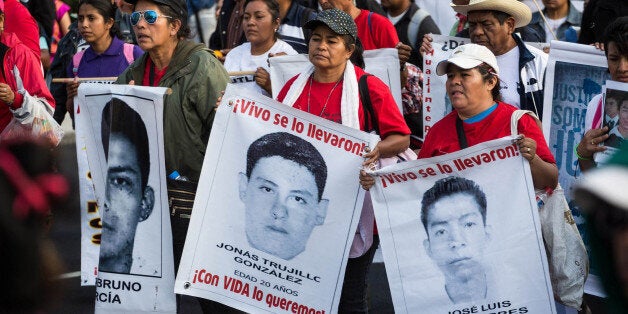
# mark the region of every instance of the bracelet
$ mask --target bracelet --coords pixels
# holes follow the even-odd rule
[[[579,142],[574,148],[574,152],[578,159],[581,160],[585,160],[590,161],[593,159],[590,157],[588,158],[580,156],[577,150],[578,146],[579,148]]]

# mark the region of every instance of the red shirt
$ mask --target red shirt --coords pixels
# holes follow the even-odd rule
[[[510,121],[512,113],[518,109],[513,106],[500,102],[495,110],[483,119],[477,122],[471,123],[463,123],[463,127],[468,144],[470,146],[511,135],[510,126]],[[429,130],[418,156],[420,158],[425,158],[442,155],[461,150],[456,129],[456,124],[457,112],[454,110],[438,122]],[[541,130],[534,119],[530,115],[525,115],[518,121],[518,132],[536,141],[537,145],[537,149],[536,154],[543,160],[550,163],[555,163],[554,157],[550,151]]]
[[[302,92],[297,99],[293,107],[338,123],[342,122],[340,107],[343,84],[341,80],[333,90],[335,83],[321,83],[311,80],[311,90],[309,79]],[[367,82],[369,89],[369,93],[375,114],[378,119],[378,121],[382,139],[392,133],[408,135],[410,131],[403,118],[388,87],[378,78],[374,76],[369,76]],[[289,80],[281,90],[277,97],[278,101],[282,102],[297,76]],[[360,129],[364,131],[363,110],[361,100],[360,102],[358,112],[360,124]],[[366,73],[361,68],[354,66],[355,72],[358,79]]]
[[[156,87],[159,86],[160,81],[163,76],[164,76],[166,72],[168,67],[165,67],[161,70],[157,70],[154,65],[151,59],[147,57],[147,59],[142,82],[142,86],[150,86]],[[150,82],[150,73],[151,67],[153,70],[153,84],[151,85]]]
[[[370,27],[368,22],[369,10],[361,10],[361,13],[353,20],[356,24],[358,32],[358,36],[365,50],[370,50],[382,48],[395,48],[396,44],[400,41],[393,24],[385,17],[375,13],[371,14],[370,18],[371,20]]]

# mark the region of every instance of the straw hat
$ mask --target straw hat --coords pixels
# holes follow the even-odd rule
[[[452,3],[451,6],[455,12],[468,15],[468,12],[473,11],[490,10],[503,12],[512,16],[515,20],[515,26],[516,28],[528,25],[531,20],[532,14],[530,8],[523,3],[516,0],[470,0],[468,5],[456,5]]]

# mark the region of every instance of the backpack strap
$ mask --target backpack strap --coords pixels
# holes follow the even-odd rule
[[[78,75],[78,70],[80,63],[81,60],[85,52],[85,50],[82,50],[78,52],[74,54],[74,55],[72,58],[72,70],[74,77],[77,77]]]
[[[381,134],[379,128],[372,104],[370,96],[368,89],[367,78],[372,74],[365,74],[360,77],[358,84],[359,88],[359,93],[360,99],[362,103],[364,123],[365,130],[369,132],[374,130],[377,134]]]
[[[135,59],[134,54],[134,48],[135,46],[133,44],[125,43],[123,45],[123,52],[126,59],[129,65],[133,63]]]
[[[409,41],[412,48],[416,48],[418,31],[422,22],[425,18],[429,16],[429,12],[420,8],[413,14],[411,21],[408,25],[407,32]]]

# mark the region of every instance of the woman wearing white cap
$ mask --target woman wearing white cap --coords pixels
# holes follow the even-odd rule
[[[484,46],[473,44],[467,44],[457,48],[449,59],[438,64],[437,69],[437,75],[447,74],[446,90],[454,110],[434,125],[426,137],[425,141],[419,154],[419,158],[426,158],[450,153],[477,144],[510,135],[511,115],[517,108],[508,104],[501,102],[499,72],[499,68],[495,57],[491,51]],[[558,177],[558,170],[555,164],[555,160],[548,147],[536,120],[531,115],[524,115],[518,122],[518,133],[524,136],[517,141],[522,156],[529,161],[535,189],[556,188]],[[461,126],[460,137],[457,131],[457,124]]]

